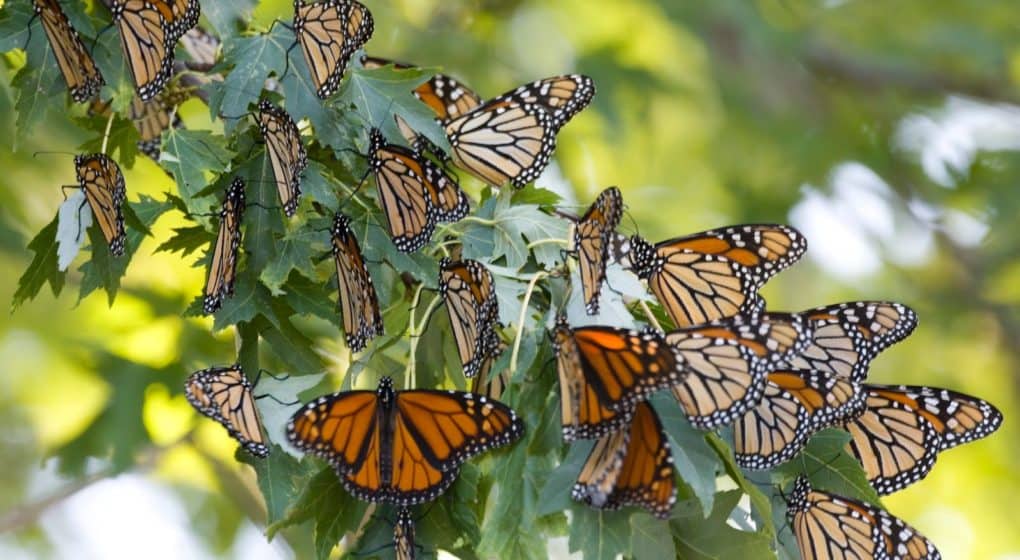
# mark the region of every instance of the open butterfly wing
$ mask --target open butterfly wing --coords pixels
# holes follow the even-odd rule
[[[815,325],[812,343],[799,355],[792,358],[789,363],[792,367],[810,369],[838,374],[859,383],[865,379],[871,362],[880,352],[909,336],[917,324],[917,314],[908,307],[898,303],[875,301],[857,301],[826,306],[800,313]]]
[[[560,389],[562,434],[564,441],[569,442],[575,439],[595,439],[619,430],[629,423],[634,410],[625,408],[618,412],[610,409],[603,403],[585,376],[577,344],[568,326],[564,323],[559,323],[553,333],[554,352],[557,358],[557,366]]]
[[[572,74],[547,78],[523,85],[495,99],[494,101],[511,101],[524,104],[537,105],[548,111],[552,118],[551,123],[553,130],[557,131],[590,103],[594,96],[596,90],[594,82],[590,77],[578,74]]]
[[[490,185],[499,186],[511,183],[516,187],[521,188],[538,177],[548,163],[550,157],[555,148],[556,130],[549,112],[540,106],[512,101],[495,100],[489,102],[447,123],[445,129],[452,148],[452,156],[456,164]]]
[[[693,326],[740,314],[752,313],[758,303],[757,291],[768,279],[796,262],[806,250],[806,240],[799,232],[787,226],[768,224],[748,224],[676,238],[653,245],[635,235],[630,242],[628,259],[630,267],[641,277],[647,279],[650,288],[677,326]]]
[[[848,444],[849,451],[861,462],[868,480],[880,495],[892,493],[924,478],[933,468],[942,445],[942,437],[938,429],[921,414],[908,398],[898,391],[864,385],[866,408],[860,416],[846,422],[844,427],[851,435],[851,440]]]
[[[820,560],[891,559],[904,560],[941,560],[941,555],[931,542],[906,523],[882,510],[859,501],[812,489],[806,479],[802,477],[797,479],[793,491],[788,499],[788,513],[802,557]]]

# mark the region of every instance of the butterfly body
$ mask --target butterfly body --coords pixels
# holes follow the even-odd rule
[[[600,291],[605,278],[611,240],[622,216],[623,208],[622,195],[617,187],[609,187],[601,192],[590,208],[576,223],[573,235],[573,249],[578,255],[586,312],[590,315],[598,314]]]
[[[233,295],[239,249],[241,242],[241,227],[245,205],[245,182],[239,177],[235,177],[228,187],[219,216],[220,220],[218,233],[212,253],[204,296],[203,305],[203,313],[210,314],[218,310],[225,299]]]
[[[354,352],[362,350],[366,347],[368,341],[383,334],[384,328],[376,292],[359,246],[347,217],[338,212],[335,216],[331,232],[332,251],[337,273],[339,294],[338,298],[348,347]]]
[[[258,114],[257,118],[260,132],[265,141],[280,199],[285,215],[291,217],[295,214],[302,191],[300,186],[301,176],[307,166],[307,154],[302,142],[297,126],[287,112],[266,100],[261,100],[258,106]]]
[[[483,264],[473,260],[454,261],[445,257],[440,264],[439,292],[446,305],[465,376],[487,375],[493,361],[503,349],[495,329],[499,322],[498,306],[492,274]]]
[[[185,394],[190,404],[202,414],[215,420],[225,427],[233,438],[237,439],[247,451],[258,457],[269,456],[270,450],[263,435],[260,416],[254,402],[251,385],[240,366],[235,364],[227,367],[215,367],[198,371],[190,375],[185,384]]]
[[[389,377],[383,377],[376,391],[349,391],[324,396],[306,405],[293,416],[287,428],[288,439],[300,450],[320,456],[335,468],[344,487],[355,497],[372,502],[386,502],[404,506],[431,501],[448,488],[456,478],[460,465],[474,454],[512,442],[523,434],[524,425],[511,408],[482,396],[458,391],[418,390],[395,391]]]
[[[119,167],[112,159],[103,154],[87,154],[75,156],[75,166],[79,184],[108,244],[110,252],[115,256],[122,256],[125,250],[126,237],[122,209],[126,196],[125,181]]]

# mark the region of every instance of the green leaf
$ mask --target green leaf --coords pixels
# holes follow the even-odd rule
[[[745,478],[742,472],[736,463],[732,449],[714,432],[708,432],[705,437],[710,446],[714,449],[721,460],[728,475],[748,496],[759,519],[771,519],[772,515],[770,501],[755,485]],[[771,524],[765,523],[760,528],[761,532],[771,540],[775,535],[775,529]]]
[[[34,299],[44,284],[48,282],[54,295],[58,297],[64,284],[66,273],[58,270],[58,247],[56,239],[59,218],[55,216],[51,222],[46,226],[29,242],[27,247],[36,254],[18,281],[18,286],[12,299],[11,308],[12,312],[27,300]]]
[[[541,493],[545,498],[539,508],[537,513],[541,516],[559,513],[567,510],[575,504],[570,497],[573,486],[594,444],[594,440],[579,440],[568,447],[567,454],[546,481]]]
[[[477,550],[481,556],[507,558],[546,558],[546,539],[536,525],[537,512],[545,497],[541,493],[545,480],[552,471],[552,461],[547,457],[529,456],[528,449],[524,441],[517,441],[509,452],[493,458],[492,479],[497,483],[499,496],[511,496],[516,499],[498,499],[485,517]]]
[[[134,167],[136,157],[138,153],[137,142],[141,139],[138,130],[132,121],[117,113],[113,113],[109,116],[97,115],[76,119],[80,127],[95,132],[94,136],[79,146],[79,151],[99,153],[103,152],[104,138],[106,138],[106,154],[111,155],[117,153],[116,160],[121,167],[129,169]],[[106,134],[107,122],[112,116],[113,120],[110,126],[108,138]]]
[[[249,106],[258,101],[266,79],[278,67],[281,73],[284,66],[284,53],[295,41],[293,33],[282,26],[276,25],[272,31],[242,38],[232,34],[223,34],[223,60],[226,65],[234,64],[233,68],[222,82],[211,84],[209,108],[212,116],[222,115],[229,118],[224,120],[224,129],[229,133],[236,127],[239,120],[234,118],[249,113]],[[292,67],[291,72],[297,71]]]
[[[291,508],[295,508],[299,497],[306,492],[305,488],[313,478],[313,473],[317,471],[317,462],[309,457],[299,461],[274,444],[267,458],[255,457],[245,452],[239,452],[237,456],[239,460],[252,466],[256,472],[258,486],[263,496],[267,512],[267,536],[272,538],[280,522],[286,518]]]
[[[171,237],[157,247],[156,252],[181,252],[181,257],[186,257],[201,247],[208,246],[215,240],[215,235],[206,230],[204,226],[197,225],[188,227],[174,228]]]
[[[718,493],[714,501],[714,506],[708,518],[704,518],[701,513],[701,508],[687,501],[676,504],[670,522],[677,546],[678,556],[688,560],[726,560],[734,558],[750,560],[775,558],[769,547],[771,540],[758,533],[737,530],[727,524],[730,513],[737,505],[742,495],[742,491],[735,490]]]
[[[880,506],[879,497],[869,482],[859,461],[847,452],[846,446],[852,436],[847,432],[833,427],[816,433],[799,455],[792,460],[776,468],[773,472],[773,483],[784,486],[800,475],[807,475],[813,487]]]
[[[514,191],[511,200],[513,205],[525,205],[552,206],[557,204],[562,201],[562,197],[558,194],[550,190],[535,186],[534,184],[529,184],[522,189]]]
[[[233,296],[226,298],[219,309],[215,312],[213,330],[218,331],[233,324],[252,320],[259,312],[269,308],[271,297],[267,289],[257,283],[252,272],[245,269],[243,273],[239,274],[235,283]]]
[[[66,84],[59,72],[55,58],[38,40],[33,40],[29,47],[28,58],[31,62],[19,70],[11,82],[11,87],[18,91],[18,98],[15,104],[17,115],[15,135],[18,141],[23,141],[35,132],[35,125],[50,111],[63,113],[65,109],[65,100],[69,98],[66,88]],[[33,61],[40,61],[36,65]]]
[[[316,316],[332,323],[338,327],[340,326],[340,312],[334,300],[335,295],[329,292],[326,285],[320,282],[313,281],[293,271],[283,287],[288,304],[297,312],[302,314]]]
[[[643,512],[639,512],[630,515],[631,535],[630,549],[635,560],[669,558],[676,558],[676,553],[675,545],[669,528],[668,521],[658,519],[651,515]]]
[[[658,414],[669,439],[675,467],[686,484],[690,486],[702,507],[704,515],[708,515],[712,509],[715,497],[717,473],[721,470],[722,464],[717,454],[706,441],[706,433],[691,426],[675,399],[670,394],[660,393],[653,396],[650,400]]]
[[[234,0],[229,2],[205,2],[202,6],[202,13],[219,35],[223,37],[227,37],[235,35],[239,29],[243,29],[245,22],[251,21],[251,13],[256,5],[256,0]]]
[[[31,33],[43,34],[41,23],[38,19],[31,27],[27,23],[32,19],[34,12],[30,2],[7,2],[0,11],[0,52],[6,52],[16,49],[24,49]]]
[[[398,115],[415,131],[425,136],[443,151],[450,152],[450,146],[445,134],[435,122],[435,114],[411,93],[434,74],[433,70],[420,68],[398,70],[393,67],[386,67],[369,70],[352,66],[337,95],[341,107],[355,107],[366,126],[380,128],[391,142],[402,137],[396,125],[393,115]]]
[[[100,287],[107,291],[108,303],[112,305],[120,286],[120,280],[124,275],[131,260],[146,235],[146,231],[142,231],[141,227],[147,228],[172,207],[167,200],[157,200],[147,195],[141,195],[138,203],[125,202],[123,206],[125,221],[128,225],[135,224],[135,228],[127,228],[125,250],[122,256],[116,257],[110,252],[109,247],[99,227],[95,224],[87,230],[91,246],[91,259],[79,268],[83,274],[79,294],[79,302]]]
[[[258,395],[271,395],[273,398],[264,398],[257,401],[257,405],[261,415],[263,427],[270,441],[279,445],[280,450],[300,459],[303,455],[288,443],[285,435],[287,422],[295,412],[294,402],[307,400],[300,398],[302,394],[317,386],[325,376],[325,372],[311,375],[293,375],[277,378],[263,372],[258,381],[256,387]],[[274,372],[278,377],[285,372]]]
[[[273,301],[277,321],[276,325],[269,324],[268,320],[260,324],[262,337],[276,356],[288,367],[300,374],[309,374],[321,372],[325,369],[321,359],[314,351],[315,344],[291,323],[287,318],[292,312],[280,300]]]
[[[207,197],[198,195],[208,184],[206,173],[217,174],[227,168],[234,154],[226,146],[226,141],[223,137],[204,130],[189,130],[172,127],[164,133],[160,160],[160,164],[172,174],[177,184],[179,193],[187,205],[190,214],[202,214],[208,205]]]
[[[630,535],[631,531],[627,519],[628,515],[615,511],[602,511],[579,505],[571,510],[573,514],[570,525],[569,548],[572,552],[580,550],[584,559],[614,560],[619,554],[625,554],[629,551]]]
[[[292,270],[299,272],[309,279],[314,279],[316,275],[315,268],[312,262],[313,255],[322,252],[313,248],[312,244],[324,245],[322,241],[323,233],[305,228],[291,230],[282,239],[277,242],[277,253],[262,271],[259,277],[263,285],[267,287],[273,295],[282,295],[284,291],[282,286],[289,276]]]

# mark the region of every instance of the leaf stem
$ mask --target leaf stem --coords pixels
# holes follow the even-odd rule
[[[509,368],[512,376],[516,373],[517,363],[524,328],[524,323],[530,299],[539,280],[549,275],[543,271],[539,271],[534,274],[530,280],[523,299],[520,313],[518,319],[518,325],[510,360]]]
[[[112,124],[116,113],[111,111],[105,129],[102,143],[101,148],[101,153],[106,154],[108,145],[108,141],[112,127]]]
[[[569,245],[569,241],[565,239],[553,238],[549,238],[547,239],[542,239],[534,241],[530,243],[526,246],[529,250],[535,247],[547,244],[555,244],[560,245],[565,247]]]
[[[475,223],[492,227],[496,227],[499,224],[498,220],[481,218],[477,216],[466,216],[459,221],[459,223]]]
[[[419,340],[429,319],[431,314],[439,302],[440,298],[438,293],[427,306],[420,325],[415,325],[415,310],[420,302],[420,295],[425,285],[419,285],[416,291],[410,315],[409,322],[411,326],[411,332],[409,338],[409,357],[407,366],[405,370],[404,388],[410,388],[416,385],[416,353]]]
[[[653,313],[644,300],[638,300],[639,305],[649,321],[658,332],[664,332],[661,326],[658,322]]]

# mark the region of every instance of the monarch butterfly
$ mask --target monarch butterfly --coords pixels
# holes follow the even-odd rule
[[[964,443],[985,437],[998,429],[1002,421],[1002,414],[989,403],[971,396],[945,389],[913,386],[890,386],[865,384],[866,408],[859,416],[846,422],[845,427],[852,437],[848,449],[861,461],[868,479],[881,496],[894,492],[922,479],[931,471],[940,452]]]
[[[332,236],[332,251],[337,271],[339,295],[338,300],[341,306],[343,323],[348,347],[355,352],[364,349],[368,341],[377,336],[383,334],[383,324],[376,292],[359,246],[346,216],[338,212],[335,216],[331,232]]]
[[[678,327],[697,325],[743,313],[752,313],[759,304],[757,292],[768,279],[797,261],[807,248],[806,239],[796,230],[788,226],[765,224],[748,224],[707,231],[652,244],[638,236],[631,237],[627,254],[617,256],[641,278],[647,280],[651,290]]]
[[[386,217],[390,234],[397,249],[404,252],[414,252],[429,242],[437,221],[450,222],[463,218],[469,210],[469,204],[466,196],[455,181],[431,161],[403,147],[387,143],[379,129],[371,129],[370,134],[369,165],[375,177],[379,195],[379,203]]]
[[[665,334],[665,342],[680,354],[691,372],[682,382],[674,386],[672,391],[693,426],[703,429],[712,429],[735,421],[760,402],[766,387],[766,375],[786,359],[803,349],[810,339],[811,332],[808,324],[798,314],[768,313],[751,316],[736,316],[700,326],[681,329]]]
[[[495,327],[498,322],[498,306],[492,274],[484,265],[475,260],[452,261],[445,257],[440,264],[439,291],[445,302],[465,377],[473,377],[481,373],[488,374],[493,360],[502,349]]]
[[[245,182],[239,177],[235,177],[227,188],[222,207],[219,214],[220,220],[217,237],[213,250],[204,295],[203,312],[210,315],[220,308],[225,299],[233,295],[238,253],[241,241],[241,227],[245,203]]]
[[[930,541],[905,522],[878,508],[856,500],[812,489],[806,478],[800,476],[795,482],[793,491],[788,500],[787,516],[791,522],[802,558],[823,560],[836,559],[916,560],[939,560],[942,556]]]
[[[270,451],[262,432],[262,424],[259,413],[255,405],[252,387],[239,364],[226,367],[214,367],[195,372],[188,377],[185,384],[185,391],[188,401],[198,412],[215,420],[224,426],[232,437],[238,440],[247,451],[253,455],[260,457],[267,457]]]
[[[301,193],[300,184],[302,174],[307,165],[307,155],[301,140],[299,131],[293,119],[282,109],[265,100],[260,100],[258,107],[258,120],[260,132],[266,143],[271,162],[279,196],[286,216],[292,217],[296,211]]]
[[[607,435],[598,440],[589,455],[572,491],[572,498],[600,509],[617,509],[626,505],[638,505],[659,518],[667,518],[676,500],[675,474],[670,447],[658,416],[647,402],[640,402],[635,407],[630,427]]]
[[[124,252],[126,239],[123,216],[121,207],[126,197],[126,192],[124,178],[118,165],[110,158],[103,154],[84,154],[75,157],[76,172],[80,187],[83,191],[94,216],[99,225],[113,256],[121,256]]]
[[[680,352],[664,342],[662,336],[652,331],[642,332],[605,326],[570,328],[564,315],[558,315],[552,335],[553,347],[557,362],[560,387],[562,432],[564,440],[600,438],[623,427],[632,417],[634,404],[653,391],[679,383],[685,379],[687,362]]]
[[[758,470],[772,468],[793,458],[803,447],[812,433],[859,412],[864,405],[864,396],[859,385],[839,376],[811,370],[782,369],[769,372],[762,401],[737,420],[734,426],[734,450],[737,464],[744,468]]]
[[[172,17],[168,20],[172,38],[173,44],[190,30],[197,25],[200,17],[200,5],[198,0],[162,0],[170,5]]]
[[[53,51],[58,66],[74,101],[79,103],[84,102],[96,95],[105,82],[91,55],[86,50],[78,33],[72,26],[56,0],[34,0],[34,14],[42,17],[42,25]]]
[[[879,353],[908,336],[917,325],[917,315],[911,308],[898,303],[874,301],[858,301],[831,305],[817,308],[803,313],[815,325],[812,343],[799,355],[788,360],[792,367],[813,369],[838,374],[859,383],[865,379],[871,362]]]
[[[611,239],[622,216],[623,206],[622,195],[617,187],[609,187],[601,192],[587,212],[576,222],[573,235],[573,248],[577,253],[580,268],[583,292],[586,310],[589,315],[598,314],[600,291],[606,275],[606,267]]]
[[[406,508],[401,508],[397,514],[397,520],[394,526],[394,539],[395,555],[397,560],[414,560],[416,556],[415,534],[413,520],[409,510]]]
[[[368,9],[357,0],[329,0],[307,4],[300,0],[294,0],[295,16],[293,22],[293,30],[300,44],[318,96],[324,99],[335,93],[348,63],[353,54],[367,42],[374,30],[373,19]]]
[[[179,91],[170,92],[169,90],[149,101],[142,101],[138,96],[134,96],[127,115],[132,121],[140,137],[137,143],[138,150],[154,160],[158,160],[161,152],[161,138],[163,131],[173,128],[179,128],[184,125],[175,112],[175,107],[188,98],[187,92]],[[109,116],[111,112],[111,104],[96,97],[89,107],[90,114]]]
[[[112,0],[110,7],[114,20],[120,32],[122,48],[136,87],[136,92],[142,101],[149,101],[164,88],[173,71],[174,47],[179,35],[175,35],[179,26],[175,26],[176,22],[181,21],[174,13],[172,6],[164,1],[136,0]]]
[[[382,377],[376,391],[347,391],[323,396],[305,406],[294,415],[287,426],[287,437],[299,450],[322,457],[335,468],[345,488],[357,498],[372,502],[385,502],[406,506],[433,500],[450,486],[462,463],[475,454],[513,442],[524,434],[524,425],[513,410],[501,403],[468,392],[429,390],[394,391],[390,377]]]
[[[452,157],[456,164],[490,185],[501,186],[509,182],[519,188],[536,179],[544,169],[555,147],[556,135],[561,127],[589,104],[595,93],[594,83],[589,77],[581,75],[565,75],[537,81],[520,87],[445,122],[445,131],[452,148]]]
[[[201,29],[196,27],[188,30],[181,38],[181,44],[191,60],[189,66],[191,68],[205,71],[210,70],[215,64],[218,57],[220,42],[216,37]]]
[[[470,111],[480,105],[482,101],[478,94],[452,77],[442,74],[436,74],[411,92],[435,113],[437,122],[441,125]],[[408,143],[418,152],[426,150],[445,162],[449,157],[425,137],[415,132],[400,116],[395,116],[397,124]],[[391,65],[399,69],[415,68],[414,65],[396,62],[386,59],[364,55],[360,58],[364,67],[370,69]]]

